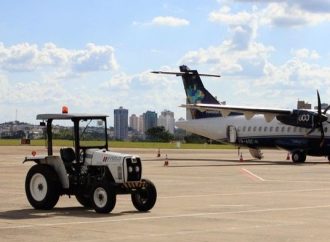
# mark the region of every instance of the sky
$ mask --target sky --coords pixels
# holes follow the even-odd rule
[[[220,74],[221,78],[203,78],[204,86],[220,100],[232,105],[240,105],[285,108],[295,108],[298,99],[317,105],[316,90],[319,90],[322,102],[330,102],[330,50],[329,46],[330,26],[330,0],[203,0],[180,1],[176,0],[138,0],[134,1],[120,0],[56,0],[16,0],[8,1],[0,0],[0,123],[17,119],[25,122],[36,123],[36,115],[40,113],[59,113],[63,105],[68,106],[71,113],[98,113],[110,115],[110,125],[113,125],[113,110],[121,106],[129,110],[129,115],[134,114],[140,115],[148,110],[159,112],[167,109],[175,112],[175,118],[185,117],[185,109],[178,107],[185,102],[185,94],[180,77],[150,74],[152,70],[179,71],[178,67],[183,64],[202,73]]]

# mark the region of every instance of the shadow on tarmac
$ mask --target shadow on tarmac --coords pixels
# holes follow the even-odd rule
[[[138,211],[125,211],[118,213],[113,213],[103,214],[97,213],[92,209],[87,209],[83,207],[66,207],[56,208],[56,207],[50,210],[39,210],[31,208],[32,209],[21,209],[4,211],[0,212],[0,219],[4,219],[17,220],[45,218],[58,217],[74,217],[95,218],[99,219],[102,218],[117,217],[130,214],[142,213]]]

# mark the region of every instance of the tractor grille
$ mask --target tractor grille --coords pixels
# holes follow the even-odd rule
[[[126,158],[127,177],[127,181],[139,181],[141,178],[142,171],[142,167],[140,158]]]
[[[136,189],[144,187],[146,183],[144,182],[146,181],[130,181],[132,182],[127,182],[122,184],[122,188],[127,189]]]

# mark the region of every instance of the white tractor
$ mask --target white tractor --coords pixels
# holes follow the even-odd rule
[[[112,152],[108,151],[108,140],[106,119],[107,115],[73,114],[64,113],[60,114],[41,114],[37,115],[37,120],[42,120],[41,125],[46,126],[47,138],[48,155],[39,156],[34,153],[30,156],[26,157],[23,163],[27,161],[34,161],[36,164],[30,168],[27,174],[25,184],[26,195],[29,202],[35,209],[43,209],[48,210],[53,208],[57,203],[61,195],[74,195],[80,204],[87,208],[92,208],[99,213],[108,213],[112,211],[116,203],[116,196],[119,194],[131,194],[131,199],[134,206],[137,210],[145,212],[153,208],[157,198],[157,192],[153,183],[146,179],[142,179],[142,166],[141,159],[137,156]],[[53,155],[53,137],[55,133],[53,125],[53,120],[68,120],[73,122],[73,128],[70,128],[74,138],[73,143],[74,148],[61,148],[59,155]]]

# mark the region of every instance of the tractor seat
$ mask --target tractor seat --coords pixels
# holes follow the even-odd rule
[[[74,150],[71,148],[61,148],[60,150],[60,154],[62,159],[64,163],[69,164],[71,163],[76,159]]]

